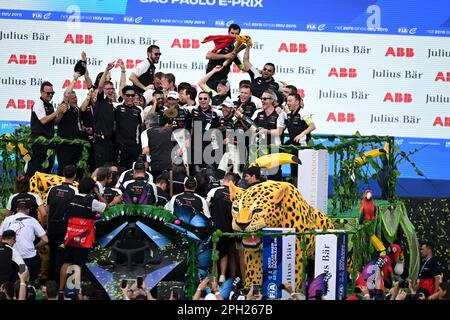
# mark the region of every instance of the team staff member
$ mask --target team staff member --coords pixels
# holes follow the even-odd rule
[[[289,137],[289,141],[286,143],[301,146],[307,146],[307,142],[311,139],[311,132],[317,128],[311,119],[311,114],[304,110],[304,105],[303,100],[298,93],[292,93],[287,98],[287,104],[290,111],[287,118],[286,125],[288,131]],[[294,185],[296,185],[297,178],[298,172],[298,164],[291,164],[291,175],[295,182]],[[298,151],[294,150],[296,156],[298,156]]]
[[[158,89],[154,85],[154,80],[156,67],[155,64],[157,64],[161,55],[160,48],[155,45],[150,45],[147,50],[147,59],[141,62],[137,65],[135,70],[131,73],[129,79],[133,84],[136,92],[141,93],[150,89],[154,90]]]
[[[57,135],[63,139],[73,140],[75,139],[83,139],[83,127],[81,117],[80,109],[78,106],[77,96],[73,89],[76,82],[81,75],[76,71],[71,82],[64,92],[64,102],[68,104],[69,108],[63,115],[62,119],[58,124],[58,128]],[[73,144],[72,145],[66,144],[57,145],[56,151],[58,163],[58,175],[63,176],[63,169],[68,165],[76,165],[80,158],[82,153],[82,146]]]
[[[60,122],[64,113],[67,111],[67,104],[63,103],[59,104],[56,111],[50,102],[53,98],[54,95],[53,86],[50,82],[45,81],[41,84],[40,91],[41,95],[39,100],[34,104],[32,108],[30,124],[31,130],[31,138],[33,142],[39,137],[43,137],[47,139],[53,139],[55,131],[53,126]],[[49,166],[45,168],[42,166],[47,158],[47,151],[50,147],[36,143],[31,145],[31,158],[26,173],[28,177],[32,177],[36,171],[48,173],[52,171],[54,163],[54,156],[49,157]]]
[[[165,208],[173,213],[175,203],[187,206],[192,207],[198,212],[202,212],[206,217],[210,218],[210,213],[208,204],[204,198],[196,193],[195,193],[197,186],[197,181],[194,177],[190,176],[185,178],[184,183],[184,192],[181,193],[172,197],[169,202],[165,206]]]
[[[243,70],[244,66],[240,60],[233,52],[235,47],[233,43],[215,53],[209,50],[205,58],[209,60],[207,67],[206,74],[213,70],[217,66],[222,66],[226,59],[234,59],[233,62],[237,65],[239,69]],[[206,84],[210,88],[217,91],[217,87],[218,81],[223,79],[227,80],[230,70],[231,62],[228,66],[224,66],[220,71],[212,75],[208,80]],[[241,30],[240,26],[236,24],[231,24],[228,29],[228,35],[233,37],[240,34]]]
[[[17,176],[16,185],[16,193],[10,196],[6,205],[6,215],[11,215],[17,213],[17,205],[19,201],[25,201],[27,205],[30,210],[29,215],[34,218],[38,220],[38,210],[40,215],[41,223],[44,227],[47,223],[47,213],[42,200],[40,196],[36,194],[29,191],[30,185],[28,177],[24,175]]]
[[[157,186],[153,183],[148,181],[145,175],[146,174],[145,165],[142,161],[137,161],[134,166],[133,179],[125,182],[123,185],[123,187],[128,195],[135,204],[143,194],[145,186],[147,190],[146,193],[147,201],[140,204],[156,204],[158,199]]]
[[[232,203],[230,199],[229,183],[232,181],[237,186],[238,180],[235,174],[231,173],[227,173],[224,178],[223,182],[223,186],[211,189],[208,193],[206,201],[207,201],[210,207],[211,216],[215,228],[219,229],[223,232],[233,232],[232,225],[232,216],[231,211]],[[217,249],[219,252],[219,273],[220,271],[219,283],[225,283],[228,263],[228,254],[234,242],[228,237],[221,237],[217,245]]]
[[[87,261],[89,252],[92,247],[95,240],[94,220],[95,216],[94,212],[104,212],[108,207],[122,202],[122,198],[118,195],[109,205],[94,199],[93,195],[94,189],[98,195],[94,180],[90,177],[83,177],[78,187],[79,193],[75,195],[69,205],[67,218],[68,222],[67,230],[64,243],[65,244],[64,263],[61,269],[60,276],[60,291],[64,289],[67,278],[67,268],[72,264],[78,265],[81,268]]]
[[[285,113],[282,111],[279,113],[274,109],[277,104],[277,96],[273,91],[269,90],[264,92],[261,98],[263,106],[263,110],[257,110],[253,116],[252,119],[258,128],[259,143],[260,147],[275,145],[281,145],[281,138],[284,127],[284,121],[286,117]],[[280,166],[274,170],[269,170],[272,174],[267,178],[274,180],[281,181],[281,168]],[[272,153],[273,149],[268,151]],[[276,173],[272,172],[276,170],[278,171]]]
[[[98,86],[98,90],[96,103],[94,107],[94,117],[95,121],[94,126],[94,143],[95,165],[96,168],[103,166],[107,162],[113,162],[113,147],[112,140],[114,124],[114,110],[113,103],[116,98],[114,84],[110,81],[106,81],[106,77],[110,70],[114,69],[114,62],[109,62],[100,79]]]
[[[116,127],[116,150],[117,154],[116,163],[120,166],[131,168],[134,161],[141,153],[140,136],[143,120],[143,109],[134,104],[135,91],[132,86],[126,86],[121,90],[124,97],[124,103],[116,107],[114,111]]]
[[[272,76],[275,74],[275,65],[269,62],[265,64],[261,72],[252,65],[249,59],[250,46],[245,49],[243,60],[244,60],[244,71],[248,72],[251,78],[251,84],[252,94],[260,99],[264,91],[272,90],[276,93],[279,89],[279,85]]]
[[[67,221],[65,217],[69,204],[78,190],[74,185],[74,182],[76,178],[77,169],[74,165],[69,165],[64,167],[63,174],[65,178],[65,182],[49,189],[46,199],[46,206],[48,214],[48,228],[49,248],[48,279],[51,280],[59,281],[59,273],[63,263],[64,253],[63,248],[60,246],[64,243],[64,239],[67,228]]]
[[[199,99],[199,104],[198,108],[192,110],[192,127],[191,134],[192,140],[191,147],[192,153],[194,157],[192,162],[196,165],[200,165],[204,167],[206,165],[205,158],[203,152],[210,143],[211,142],[205,141],[204,136],[210,129],[218,128],[220,124],[220,118],[217,112],[213,110],[210,104],[211,99],[209,93],[203,91],[199,93],[198,101]],[[201,157],[201,161],[195,161],[199,159],[195,156],[199,154]],[[196,135],[201,135],[201,138],[196,138]],[[200,143],[196,143],[196,140],[203,141]],[[213,145],[212,149],[215,149]],[[199,171],[199,168],[196,169]]]
[[[45,231],[36,219],[29,216],[29,209],[26,201],[19,201],[17,204],[17,212],[15,215],[7,217],[5,219],[0,227],[0,234],[7,230],[13,230],[16,234],[16,242],[13,249],[17,249],[28,268],[30,275],[30,283],[34,284],[36,278],[37,278],[41,265],[41,258],[37,251],[39,249],[49,242]],[[39,242],[35,245],[34,242],[36,237],[40,238]]]

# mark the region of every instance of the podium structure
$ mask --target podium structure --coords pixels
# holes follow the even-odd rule
[[[327,150],[318,150],[306,149],[304,150],[299,150],[299,154],[298,156],[302,163],[298,169],[297,186],[304,199],[312,206],[316,208],[323,213],[327,213],[328,199],[328,177],[329,155]]]

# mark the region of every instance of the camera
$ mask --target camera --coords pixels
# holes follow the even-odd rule
[[[137,279],[137,286],[138,288],[142,288],[143,281],[143,277],[142,276],[138,276]]]
[[[122,279],[121,282],[121,288],[124,289],[127,287],[127,280],[126,279]]]

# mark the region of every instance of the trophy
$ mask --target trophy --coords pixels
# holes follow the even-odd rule
[[[235,36],[236,42],[236,44],[234,49],[232,52],[236,55],[241,51],[248,47],[253,45],[253,41],[252,40],[249,36],[243,35],[244,36],[238,35]],[[224,67],[230,65],[232,61],[234,58],[232,59],[226,59],[222,64]]]

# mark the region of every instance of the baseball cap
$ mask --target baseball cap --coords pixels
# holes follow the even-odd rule
[[[179,99],[179,95],[178,92],[174,91],[170,91],[168,94],[167,98]]]
[[[74,70],[75,72],[79,72],[81,76],[85,74],[86,72],[87,66],[85,61],[79,60],[74,67]]]
[[[231,99],[230,98],[226,98],[221,104],[221,106],[224,106],[230,108],[234,108],[235,106]]]
[[[205,300],[217,300],[217,298],[214,293],[210,293],[206,295],[204,299]]]
[[[219,83],[225,86],[229,89],[230,89],[231,85],[230,87],[230,83],[229,81],[225,79],[220,79],[222,80],[219,80],[215,83],[219,84]]]
[[[189,176],[184,179],[184,186],[191,189],[195,188],[197,185],[197,181],[195,177]]]

